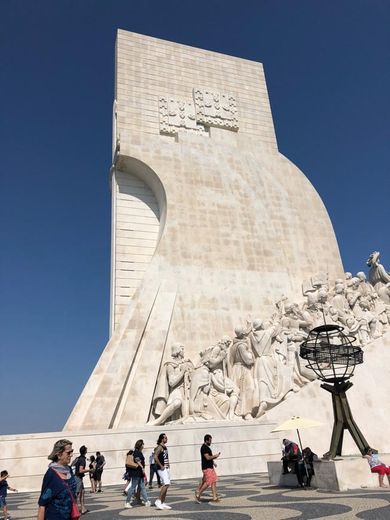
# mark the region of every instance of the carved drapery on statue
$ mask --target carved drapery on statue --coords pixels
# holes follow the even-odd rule
[[[371,341],[383,335],[390,325],[390,275],[379,262],[379,252],[373,252],[366,263],[370,266],[369,283],[363,271],[354,276],[346,272],[344,279],[338,279],[330,283],[327,276],[321,273],[303,282],[302,291],[305,300],[299,304],[282,298],[275,305],[275,312],[265,321],[260,319],[248,320],[245,326],[237,326],[233,340],[227,335],[216,344],[201,351],[197,365],[184,358],[184,347],[180,344],[172,345],[171,359],[163,365],[158,378],[152,406],[151,424],[162,424],[175,421],[182,422],[213,420],[249,420],[260,417],[268,410],[282,401],[292,392],[296,392],[314,378],[312,371],[308,370],[299,357],[299,345],[306,337],[310,330],[325,323],[344,327],[346,332],[356,338],[356,343],[362,347],[367,347]]]

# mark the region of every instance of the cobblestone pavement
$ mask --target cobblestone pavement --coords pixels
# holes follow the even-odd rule
[[[94,520],[120,520],[125,518],[144,519],[162,517],[172,520],[245,520],[254,519],[269,520],[296,519],[302,520],[332,518],[336,520],[356,519],[375,520],[390,520],[390,489],[364,489],[338,493],[332,493],[313,490],[279,488],[267,485],[268,479],[266,474],[221,477],[218,483],[218,490],[222,498],[221,503],[210,503],[211,497],[206,493],[200,505],[194,501],[194,490],[199,481],[193,479],[173,482],[168,492],[167,502],[172,506],[172,510],[159,510],[154,507],[135,506],[131,509],[124,509],[125,498],[122,494],[123,486],[109,486],[100,494],[91,494],[86,489],[87,505],[90,512],[80,518]],[[15,494],[9,493],[8,498],[9,511],[13,519],[36,519],[38,493],[25,493]],[[153,504],[158,494],[157,486],[149,494]]]

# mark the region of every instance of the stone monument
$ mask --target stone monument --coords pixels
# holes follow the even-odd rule
[[[236,401],[235,416],[247,419],[258,417],[270,402],[280,400],[288,391],[281,382],[264,380],[272,361],[266,362],[256,351],[268,356],[272,342],[280,340],[279,358],[295,358],[293,333],[273,320],[249,337],[244,329],[242,339],[237,335],[230,350],[235,352],[236,359],[229,353],[219,369],[199,360],[198,353],[218,343],[223,336],[232,335],[235,326],[249,314],[272,316],[275,301],[300,299],[302,281],[324,271],[330,279],[340,278],[343,272],[336,239],[326,210],[320,198],[304,174],[278,151],[262,64],[119,30],[117,40],[113,141],[114,155],[111,171],[112,219],[111,338],[66,424],[66,430],[117,429],[139,424],[162,424],[161,413],[189,417],[232,417],[231,403],[211,404],[209,390]],[[197,409],[163,413],[161,409],[160,381],[171,353],[171,345],[178,342],[183,345],[195,368],[199,386],[195,389],[183,382],[183,391],[196,393]],[[295,385],[301,385],[304,375],[294,366]],[[239,382],[241,371],[246,371],[245,382]],[[291,311],[290,321],[302,321]]]
[[[262,64],[119,30],[116,48],[116,78],[113,127],[113,161],[111,171],[112,217],[111,336],[62,432],[1,436],[0,463],[12,473],[14,485],[21,491],[39,490],[52,444],[61,437],[72,439],[75,449],[85,443],[90,452],[103,451],[107,462],[104,473],[104,484],[120,484],[125,456],[137,439],[144,438],[146,451],[153,447],[162,428],[168,433],[173,479],[193,478],[199,475],[199,446],[207,429],[222,452],[218,465],[219,475],[265,472],[267,460],[280,463],[280,438],[270,433],[280,421],[295,415],[309,416],[324,424],[321,434],[309,430],[304,439],[320,453],[326,449],[332,423],[331,405],[299,356],[299,346],[311,329],[327,323],[344,327],[365,350],[364,374],[358,370],[349,396],[358,422],[370,420],[365,433],[382,453],[389,446],[383,414],[390,389],[390,276],[379,260],[379,251],[369,256],[369,282],[363,273],[343,273],[337,242],[324,205],[305,175],[278,151]],[[344,446],[347,454],[357,453],[347,437]],[[364,464],[361,474],[369,474]]]

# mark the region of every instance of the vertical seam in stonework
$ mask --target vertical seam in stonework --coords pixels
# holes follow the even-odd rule
[[[108,429],[112,429],[118,413],[127,385],[136,358],[137,358],[140,347],[144,336],[154,307],[156,302],[157,297],[159,293],[161,285],[159,286],[152,304],[140,338],[138,342],[137,348],[133,358],[124,382],[121,392],[108,428]]]

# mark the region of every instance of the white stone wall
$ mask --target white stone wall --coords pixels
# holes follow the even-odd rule
[[[159,122],[158,101],[160,96],[172,96],[186,100],[192,98],[192,89],[196,87],[232,92],[236,95],[239,102],[240,135],[268,145],[272,149],[277,149],[272,118],[262,64],[246,60],[125,31],[119,29],[117,39],[117,75],[116,79],[117,123],[122,142],[142,134],[159,135]]]
[[[157,245],[160,223],[160,214],[156,198],[152,190],[140,179],[130,174],[119,171],[115,171],[113,186],[116,200],[115,209],[115,226],[114,230],[115,236],[112,262],[114,271],[113,276],[115,306],[113,310],[113,329],[117,326],[126,306],[138,287],[144,276],[146,269],[152,258]]]
[[[152,225],[154,203],[151,197],[131,215],[114,181],[113,196],[112,315],[115,330],[66,425],[66,429],[121,428],[144,424],[149,420],[154,388],[161,366],[170,357],[171,344],[178,341],[185,345],[185,355],[196,364],[199,351],[227,334],[232,335],[235,326],[244,323],[248,315],[266,320],[275,309],[275,302],[285,295],[293,302],[302,299],[302,283],[318,273],[328,273],[331,280],[344,275],[337,243],[329,217],[319,196],[303,173],[278,152],[262,65],[249,61],[122,31],[118,32],[116,55],[116,130],[120,143],[115,168],[119,179],[138,179],[154,194],[160,217]],[[157,235],[155,245],[121,243],[123,238],[130,239],[129,229],[137,225],[137,231],[144,234],[148,223]],[[145,270],[126,272],[120,270],[128,259],[143,258]],[[137,197],[137,180],[128,189],[128,197],[133,203]],[[127,229],[120,229],[125,215]]]
[[[116,53],[117,66],[116,89],[116,131],[121,143],[120,155],[134,157],[150,166],[161,180],[168,195],[167,208],[169,215],[158,253],[164,276],[182,274],[183,292],[192,292],[191,302],[180,304],[179,315],[185,314],[180,336],[172,339],[185,342],[194,351],[196,342],[216,341],[216,335],[231,333],[233,315],[238,321],[249,313],[270,312],[276,299],[284,295],[300,298],[301,281],[319,271],[329,271],[330,275],[342,275],[339,253],[329,218],[317,194],[302,173],[278,152],[262,64],[119,30]],[[174,137],[161,134],[159,103],[161,97],[193,102],[194,88],[218,92],[229,92],[237,98],[238,132],[214,127],[206,128],[205,135],[183,130]],[[117,326],[126,298],[124,292],[115,290],[112,308],[116,317],[112,320]],[[218,327],[203,326],[208,320],[210,309],[217,312],[212,321],[221,323]],[[216,308],[219,298],[226,303],[226,293],[230,293],[227,306]],[[119,228],[118,216],[114,214],[114,230]],[[191,315],[197,307],[201,316],[187,315],[186,307]],[[167,275],[165,268],[167,263],[173,267]],[[127,296],[133,297],[134,284]],[[117,270],[118,258],[112,257]],[[117,197],[116,206],[123,204]]]

